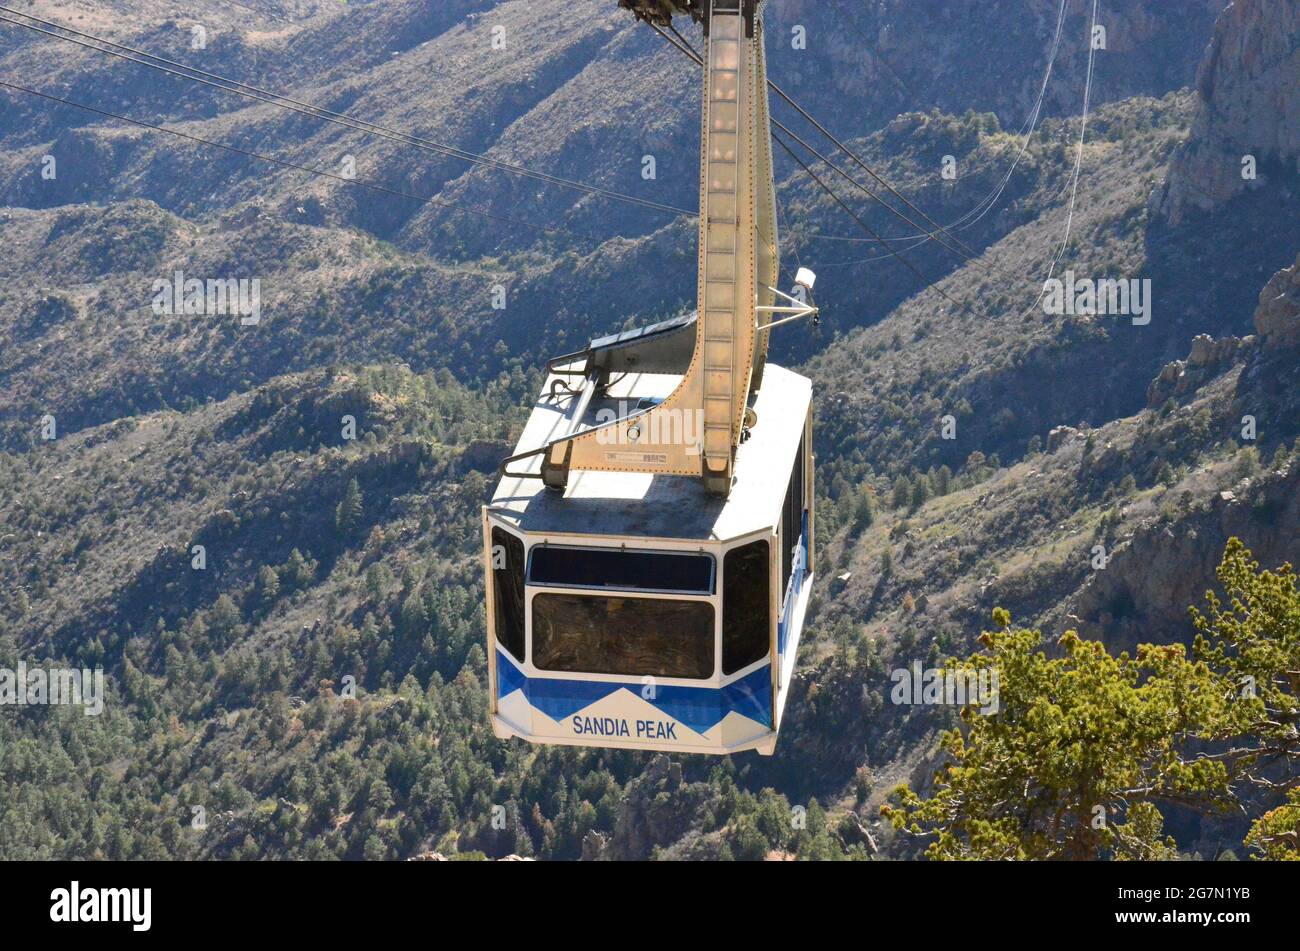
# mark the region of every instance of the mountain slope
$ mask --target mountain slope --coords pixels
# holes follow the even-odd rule
[[[714,760],[497,742],[486,725],[479,504],[536,391],[541,361],[598,335],[694,306],[696,222],[365,136],[0,25],[0,73],[37,89],[291,162],[335,170],[352,154],[360,180],[513,219],[502,221],[295,171],[6,91],[0,100],[0,604],[0,668],[24,662],[103,665],[110,695],[104,717],[41,707],[0,716],[0,857],[387,858],[524,855],[561,859],[905,857],[915,848],[874,823],[874,807],[896,781],[923,786],[951,709],[891,704],[891,672],[971,651],[994,605],[1054,635],[1071,626],[1116,648],[1188,637],[1184,610],[1207,589],[1226,538],[1240,536],[1267,565],[1300,558],[1297,177],[1284,143],[1261,143],[1265,175],[1206,204],[1180,201],[1209,156],[1250,151],[1255,132],[1285,130],[1296,64],[1278,35],[1297,3],[1221,2],[1108,1],[1086,135],[1080,120],[1090,4],[1070,0],[1040,126],[1025,136],[1056,20],[1058,0],[832,3],[774,0],[769,25],[773,76],[914,202],[961,237],[972,260],[938,246],[823,165],[841,199],[924,277],[886,253],[792,163],[778,157],[785,264],[817,269],[823,329],[777,332],[773,359],[803,368],[817,383],[818,586],[777,756]],[[214,0],[180,3],[39,1],[37,15],[461,148],[689,210],[698,202],[696,69],[610,0],[249,1],[266,15]],[[1044,311],[1044,281],[1068,271],[1083,279],[1151,280],[1150,318]],[[259,282],[258,323],[233,311],[177,314],[155,302],[176,277]],[[1178,824],[1185,852],[1240,831]],[[207,26],[207,49],[191,50],[192,26]]]

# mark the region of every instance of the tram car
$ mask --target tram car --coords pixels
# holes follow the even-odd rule
[[[774,753],[812,588],[813,517],[812,388],[810,380],[767,362],[768,336],[777,325],[818,314],[810,300],[816,276],[802,267],[789,293],[777,289],[779,267],[761,0],[699,0],[688,5],[705,30],[698,305],[690,315],[592,341],[586,349],[550,360],[545,384],[483,515],[491,724],[496,735],[541,743],[723,754],[749,750]],[[656,2],[652,13],[670,18],[683,4]]]

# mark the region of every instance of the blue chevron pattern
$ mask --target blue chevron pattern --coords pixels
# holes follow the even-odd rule
[[[720,723],[729,713],[734,712],[762,724],[772,724],[772,685],[770,665],[765,665],[737,681],[722,688],[704,688],[658,685],[653,698],[644,697],[647,703],[698,733],[703,733]],[[526,677],[503,652],[497,650],[498,698],[504,698],[521,689],[531,706],[556,721],[565,720],[619,690],[626,690],[638,696],[642,696],[643,686],[639,681],[614,682]]]

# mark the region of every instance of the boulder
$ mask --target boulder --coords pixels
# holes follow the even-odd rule
[[[1214,362],[1216,350],[1216,340],[1208,334],[1200,334],[1194,338],[1191,351],[1186,362],[1191,367],[1201,367],[1206,366]]]

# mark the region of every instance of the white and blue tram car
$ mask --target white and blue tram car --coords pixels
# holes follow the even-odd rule
[[[595,340],[585,350],[549,361],[547,381],[484,514],[491,722],[496,735],[546,743],[723,754],[750,749],[773,754],[789,691],[812,581],[809,568],[814,535],[810,380],[766,362],[771,329],[819,313],[810,301],[815,275],[800,267],[791,294],[778,290],[779,260],[761,0],[636,1],[635,12],[657,24],[688,11],[704,30],[697,308],[688,316]]]
[[[496,735],[549,743],[723,754],[751,749],[773,754],[788,693],[811,587],[813,469],[811,454],[811,384],[806,378],[769,365],[755,407],[763,422],[738,449],[736,481],[726,499],[707,492],[699,480],[640,473],[587,471],[573,474],[563,494],[547,490],[538,479],[504,477],[483,517],[488,560],[488,625],[491,722]],[[519,445],[536,446],[568,425],[565,398],[539,401]],[[661,396],[652,375],[627,378],[606,396],[613,402]],[[593,400],[592,421],[601,410]]]

